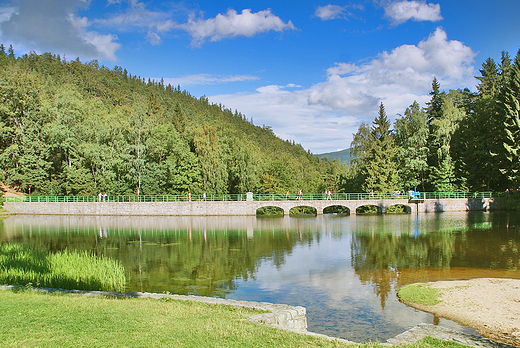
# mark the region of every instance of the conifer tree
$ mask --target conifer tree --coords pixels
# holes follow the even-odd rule
[[[399,179],[397,164],[397,147],[394,141],[394,137],[390,129],[390,123],[387,117],[383,103],[381,102],[378,115],[373,122],[370,139],[371,145],[367,154],[365,172],[366,170],[366,178],[364,188],[366,191],[385,192],[390,192],[398,189]]]
[[[497,64],[489,57],[482,65],[481,76],[475,77],[481,82],[477,85],[478,95],[472,107],[472,115],[464,120],[461,124],[459,135],[459,146],[463,147],[460,155],[463,159],[464,167],[458,175],[467,177],[468,189],[476,191],[498,190],[503,183],[503,177],[497,164],[502,159],[495,155],[503,150],[503,139],[501,135],[503,126],[503,120],[498,110],[496,101],[500,91],[500,73]]]
[[[505,118],[504,124],[505,138],[503,145],[505,150],[506,165],[500,169],[506,174],[509,181],[516,186],[520,180],[520,49],[517,54],[513,65],[510,71],[509,81],[504,89],[503,95],[500,99],[500,104],[501,110],[504,114]]]

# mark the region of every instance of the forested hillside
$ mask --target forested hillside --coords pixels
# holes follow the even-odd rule
[[[443,91],[437,79],[432,80],[431,101],[423,108],[415,101],[397,119],[392,128],[382,103],[372,125],[362,124],[357,132],[351,145],[353,158],[348,176],[343,178],[342,189],[383,192],[415,188],[422,191],[504,191],[513,188],[516,192],[520,183],[520,50],[512,62],[507,52],[503,52],[500,64],[489,58],[482,64],[476,92],[472,92],[468,89]]]
[[[62,195],[129,194],[244,193],[249,191],[257,193],[314,192],[406,191],[415,187],[422,191],[502,191],[520,185],[520,50],[513,62],[505,51],[499,64],[489,58],[482,64],[476,93],[468,89],[443,91],[437,79],[432,81],[431,100],[424,107],[413,101],[392,126],[382,103],[372,125],[362,123],[352,142],[350,165],[315,157],[300,146],[277,138],[269,126],[256,127],[242,114],[208,102],[206,97],[196,98],[176,87],[134,76],[121,67],[110,69],[95,62],[81,63],[79,59],[68,61],[50,53],[15,56],[12,47],[7,51],[0,45],[0,182],[30,194]]]
[[[166,86],[161,82],[147,81],[131,74],[121,67],[110,69],[95,62],[81,63],[78,59],[70,61],[49,53],[40,55],[33,53],[16,58],[12,46],[6,51],[2,44],[0,54],[0,181],[24,193],[52,195],[94,195],[101,191],[110,194],[141,194],[228,193],[283,193],[302,189],[307,192],[323,192],[327,188],[336,190],[336,182],[342,167],[335,162],[318,159],[298,145],[277,138],[269,127],[254,126],[242,114],[208,102],[206,97],[196,98],[178,87]]]

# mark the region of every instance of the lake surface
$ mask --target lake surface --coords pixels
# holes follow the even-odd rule
[[[0,243],[22,243],[43,251],[88,250],[120,261],[126,269],[128,282],[126,291],[164,292],[218,297],[239,300],[262,301],[307,307],[308,330],[359,342],[384,341],[420,323],[434,323],[472,333],[472,329],[461,327],[454,323],[408,307],[397,300],[396,289],[409,283],[442,280],[467,279],[482,277],[504,277],[520,279],[520,214],[475,212],[471,213],[441,213],[397,215],[292,217],[274,218],[239,217],[84,217],[56,216],[13,216],[4,220],[0,234]]]

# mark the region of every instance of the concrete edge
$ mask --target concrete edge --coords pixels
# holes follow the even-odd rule
[[[52,293],[56,292],[80,295],[91,297],[102,296],[120,298],[150,298],[157,299],[168,298],[177,300],[194,301],[211,305],[221,305],[256,310],[266,312],[244,319],[251,322],[296,333],[333,340],[349,344],[360,344],[356,342],[307,331],[306,307],[263,302],[241,301],[199,296],[140,292],[123,293],[112,291],[99,291],[73,290],[50,288],[30,288],[8,285],[0,285],[0,290],[30,290],[45,293]],[[382,343],[387,346],[397,346],[414,343],[428,336],[448,341],[452,341],[474,347],[513,347],[513,346],[497,343],[491,340],[458,332],[441,326],[430,324],[420,324]]]
[[[388,340],[384,345],[395,346],[414,343],[428,336],[447,341],[459,343],[471,347],[484,347],[488,348],[501,347],[515,347],[513,346],[496,342],[481,336],[477,336],[463,333],[441,326],[422,323]]]

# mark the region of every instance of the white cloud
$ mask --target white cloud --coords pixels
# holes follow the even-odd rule
[[[69,54],[75,56],[81,56],[88,59],[96,58],[116,60],[115,53],[120,46],[116,41],[117,36],[109,34],[103,34],[89,29],[91,22],[86,18],[77,16],[78,10],[88,7],[89,1],[83,0],[41,0],[37,1],[27,0],[12,0],[13,6],[8,8],[1,8],[0,13],[0,28],[2,40],[12,42],[21,46],[30,47],[31,50],[40,51],[49,51]]]
[[[440,5],[431,3],[428,4],[420,1],[397,1],[385,7],[385,15],[393,20],[393,24],[400,24],[409,20],[420,21],[430,21],[435,22],[443,19],[440,12]]]
[[[70,13],[68,19],[73,26],[77,31],[77,36],[83,40],[83,42],[94,47],[96,51],[101,57],[106,58],[113,61],[117,60],[115,53],[120,47],[120,43],[114,42],[117,40],[117,36],[113,35],[105,35],[99,34],[93,31],[88,31],[85,29],[89,26],[87,17],[78,18],[80,17],[75,17]]]
[[[96,19],[92,22],[107,28],[111,28],[120,31],[132,32],[136,29],[146,31],[146,39],[150,44],[155,45],[162,43],[162,39],[159,34],[165,33],[176,27],[176,23],[169,19],[170,13],[161,11],[151,11],[146,8],[144,3],[134,0],[133,0],[123,13],[115,15],[102,19]],[[121,3],[122,0],[117,1],[110,1],[109,4]]]
[[[342,6],[329,4],[325,6],[318,6],[314,14],[314,17],[317,17],[324,21],[329,20],[340,18],[346,18],[354,15],[348,9],[350,8],[362,10],[365,7],[362,5],[354,5]]]
[[[344,6],[335,5],[329,4],[330,5],[322,6],[318,6],[314,14],[314,15],[322,20],[329,20],[338,18],[343,17],[345,12],[346,12],[346,7]]]
[[[437,28],[434,33],[417,45],[402,45],[389,52],[382,52],[379,56],[368,63],[359,66],[351,63],[338,63],[327,70],[328,77],[326,81],[310,88],[309,99],[309,104],[320,104],[349,114],[361,116],[375,109],[380,102],[391,101],[402,95],[420,95],[426,93],[431,86],[431,82],[434,76],[438,77],[444,88],[455,88],[463,84],[472,83],[474,70],[472,64],[475,53],[461,42],[454,40],[448,40],[444,30]]]
[[[212,96],[208,98],[213,102],[219,102],[232,109],[239,109],[248,119],[253,118],[255,124],[266,124],[272,126],[275,133],[283,139],[291,139],[315,153],[320,153],[348,147],[361,122],[371,123],[377,114],[379,103],[383,102],[389,117],[392,121],[397,113],[402,113],[415,99],[422,105],[430,99],[429,93],[434,75],[439,80],[443,89],[457,88],[474,84],[474,69],[472,65],[475,53],[461,42],[448,39],[445,31],[438,27],[433,33],[416,45],[401,45],[388,52],[383,52],[369,62],[362,64],[340,62],[328,68],[326,80],[306,89],[287,90],[287,86],[270,85],[257,88],[256,93]]]
[[[242,36],[251,37],[257,34],[273,30],[280,32],[287,29],[296,30],[291,21],[285,23],[278,17],[272,14],[270,9],[265,10],[254,13],[249,9],[244,9],[240,15],[234,9],[229,9],[226,14],[218,14],[216,17],[208,19],[196,19],[192,14],[186,24],[179,25],[178,28],[183,29],[189,33],[192,37],[192,46],[200,46],[207,38],[211,41],[218,41],[227,38]]]
[[[259,78],[255,76],[247,75],[218,76],[207,74],[197,74],[195,75],[191,75],[175,78],[163,78],[165,85],[170,84],[173,86],[179,85],[183,87],[189,86],[200,85],[205,85],[225,83],[236,82],[249,81],[258,80]],[[153,78],[153,80],[159,81],[161,79]]]

